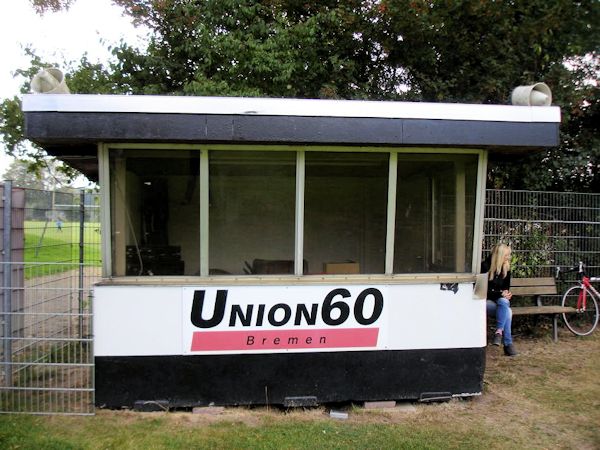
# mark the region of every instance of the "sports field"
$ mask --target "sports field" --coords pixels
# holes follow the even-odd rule
[[[80,252],[80,222],[62,222],[60,228],[52,221],[25,221],[24,245],[25,249],[24,256],[24,261],[28,263],[78,263]],[[85,223],[83,236],[84,264],[100,265],[100,228],[99,223]]]

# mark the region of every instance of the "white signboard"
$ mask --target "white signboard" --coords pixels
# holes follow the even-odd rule
[[[472,283],[442,285],[438,284],[415,285],[355,285],[194,287],[190,286],[99,286],[95,288],[95,356],[177,355],[387,350],[485,347],[485,301],[474,298]]]
[[[183,309],[190,312],[190,320],[183,322],[183,341],[192,339],[190,347],[184,349],[186,353],[224,352],[305,351],[340,349],[364,350],[377,348],[386,332],[387,316],[384,312],[387,287],[374,287],[352,286],[336,288],[318,286],[296,287],[264,287],[255,286],[239,288],[203,289],[183,288]]]

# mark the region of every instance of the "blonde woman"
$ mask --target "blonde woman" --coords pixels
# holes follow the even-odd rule
[[[513,357],[518,354],[514,347],[512,340],[511,328],[512,320],[512,311],[510,307],[510,301],[512,297],[510,290],[511,271],[510,270],[511,248],[505,244],[497,244],[493,249],[492,253],[488,259],[483,263],[482,272],[488,272],[487,312],[489,316],[495,316],[496,320],[496,328],[493,340],[493,345],[500,346],[502,342],[504,345],[504,355]]]

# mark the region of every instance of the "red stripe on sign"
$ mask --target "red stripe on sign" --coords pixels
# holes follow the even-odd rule
[[[320,349],[325,348],[376,347],[378,338],[379,328],[349,328],[345,329],[286,330],[252,331],[228,331],[194,332],[190,351],[264,350],[279,349],[307,349],[311,348]]]

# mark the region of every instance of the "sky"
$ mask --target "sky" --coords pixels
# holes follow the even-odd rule
[[[135,29],[128,18],[123,16],[120,8],[113,5],[110,0],[75,0],[69,10],[56,13],[46,13],[42,16],[37,15],[28,0],[0,0],[0,101],[18,95],[22,79],[13,76],[16,69],[29,67],[29,59],[23,51],[26,46],[33,48],[42,59],[47,58],[52,61],[78,61],[85,52],[91,62],[105,62],[111,57],[107,47],[111,44],[116,44],[122,39],[133,45],[143,46],[145,31]],[[0,143],[0,179],[12,161],[5,153],[4,148]],[[105,43],[100,43],[101,38]]]

